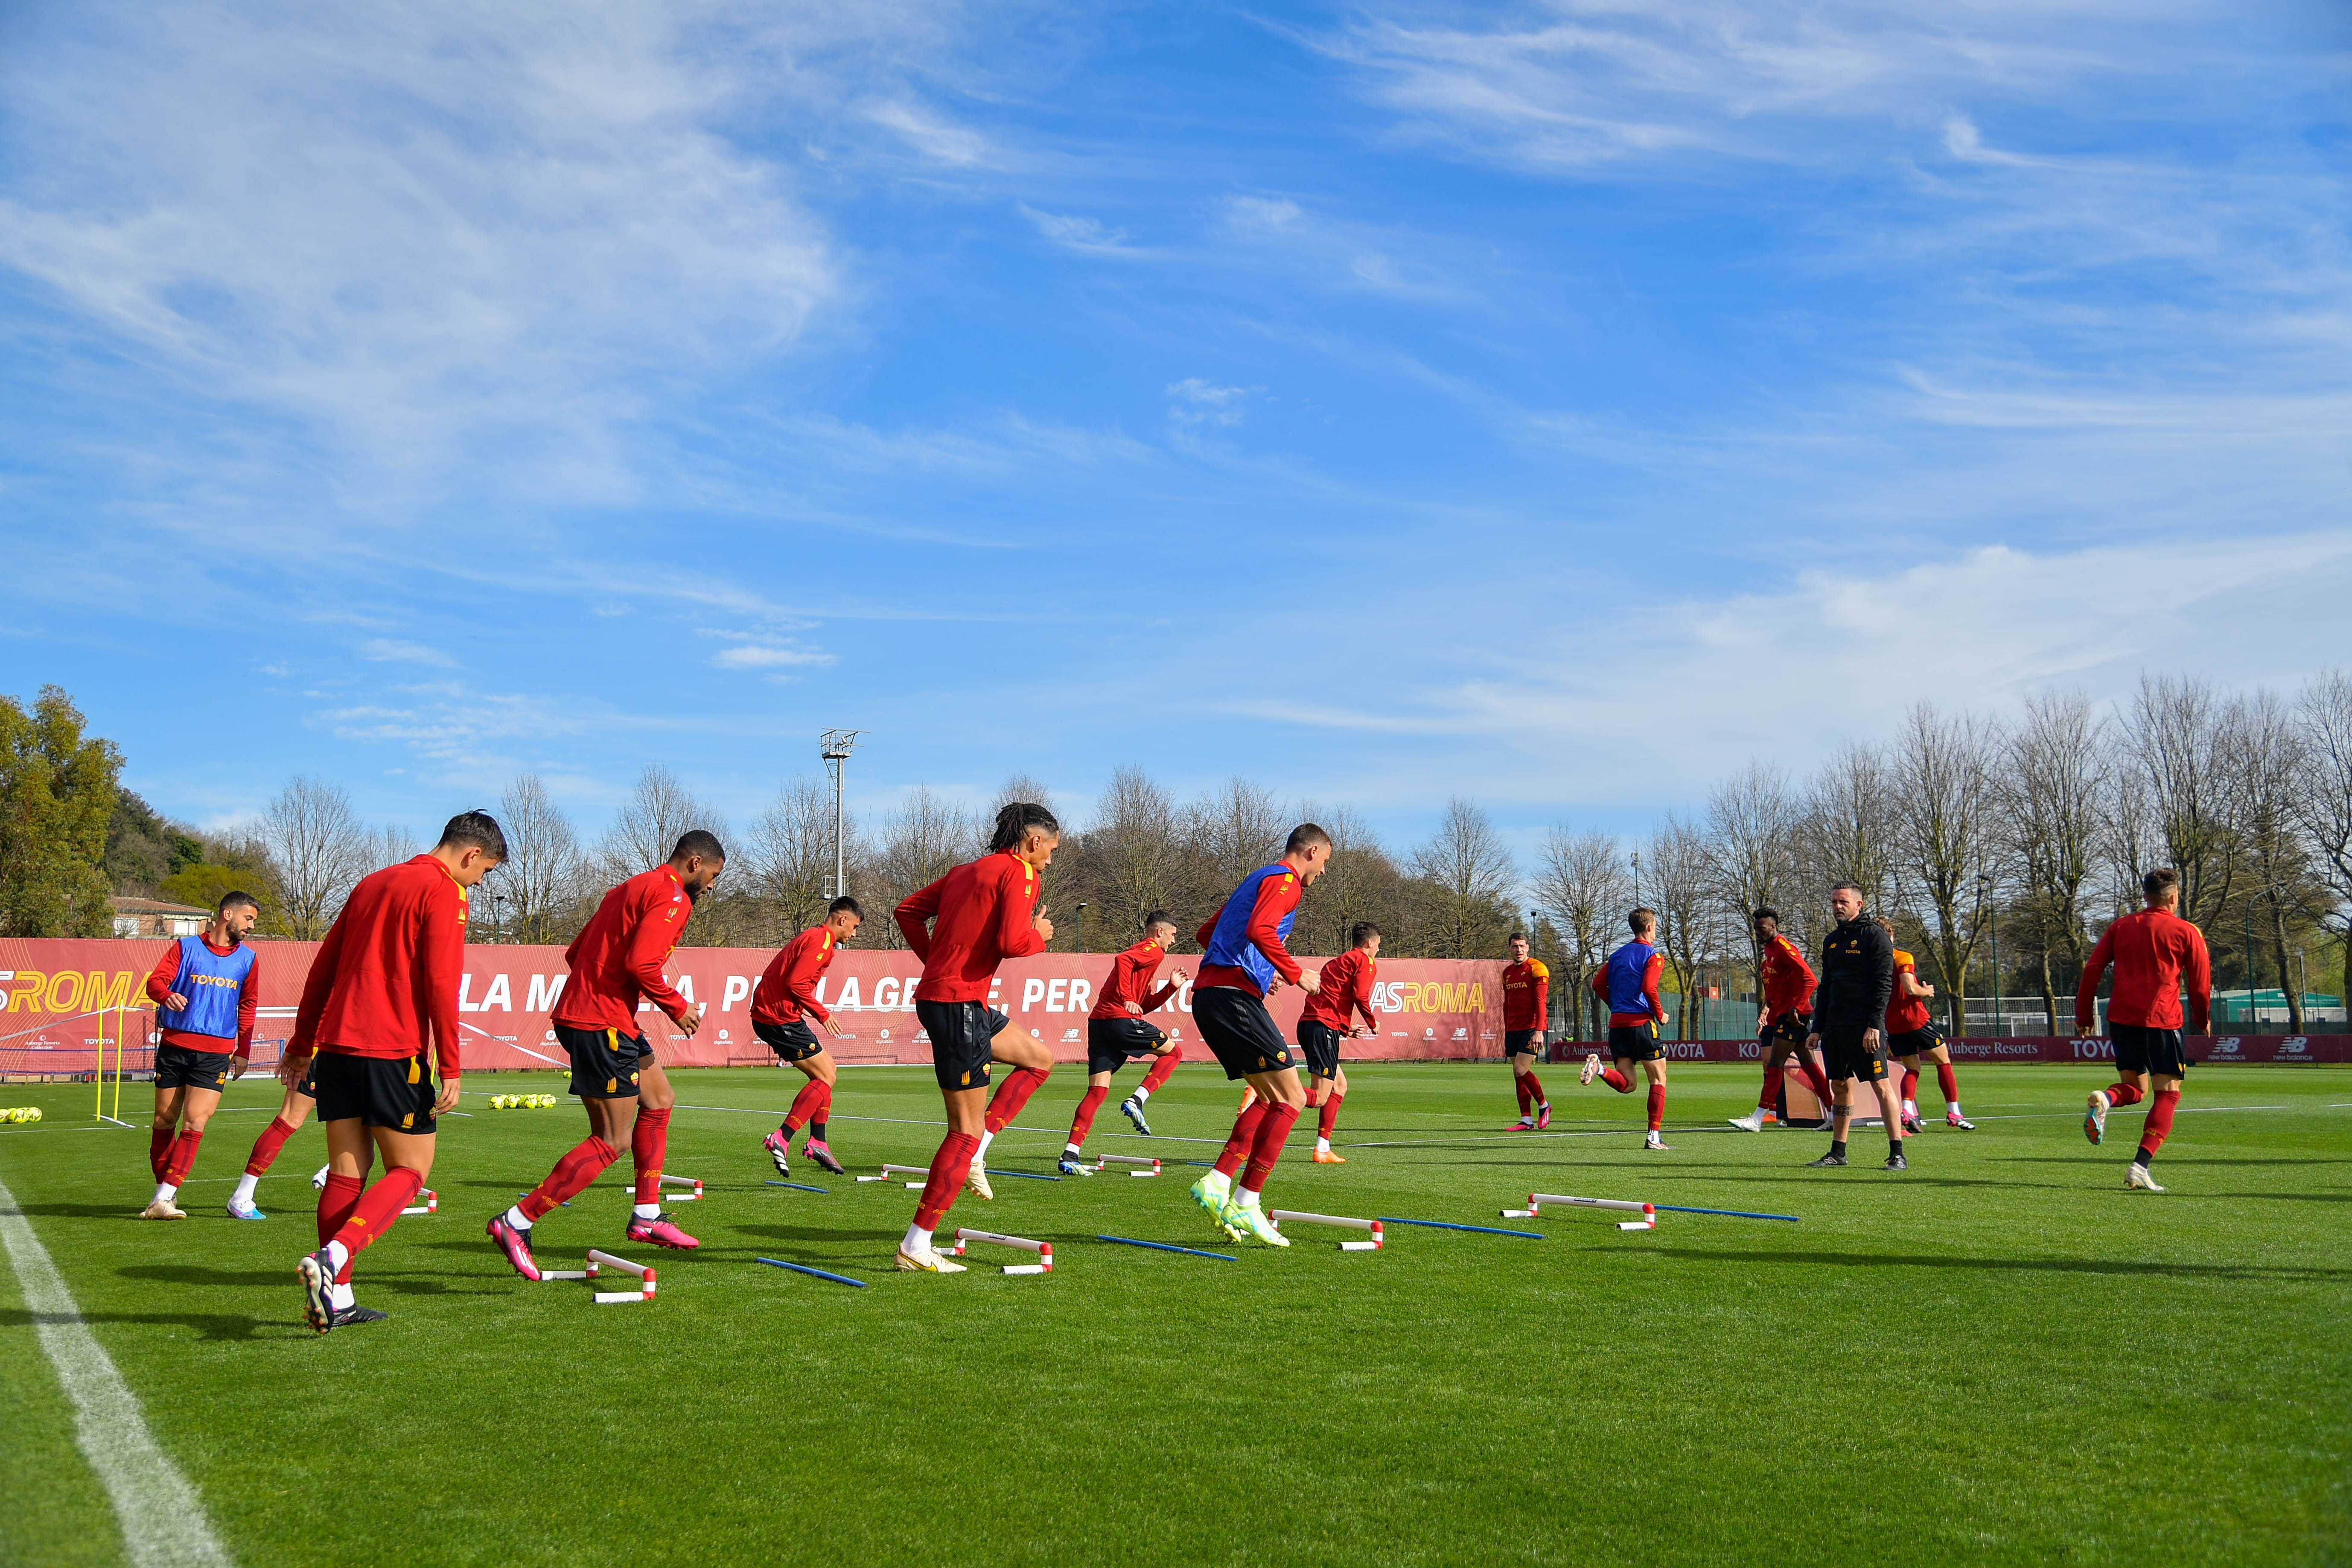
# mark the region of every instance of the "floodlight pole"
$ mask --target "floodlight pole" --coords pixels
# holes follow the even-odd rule
[[[827,767],[834,787],[835,868],[832,898],[845,897],[845,763],[861,731],[835,729],[824,731],[821,736],[821,755]]]

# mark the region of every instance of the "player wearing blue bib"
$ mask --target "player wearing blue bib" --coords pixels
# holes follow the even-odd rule
[[[257,920],[257,902],[245,892],[225,894],[201,935],[181,938],[168,949],[148,976],[146,993],[156,1006],[155,1097],[151,1143],[151,1171],[156,1183],[154,1194],[141,1218],[184,1219],[174,1200],[194,1160],[209,1120],[226,1083],[246,1071],[258,998],[257,958],[243,942]]]

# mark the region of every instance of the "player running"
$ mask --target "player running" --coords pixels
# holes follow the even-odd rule
[[[1057,1168],[1065,1174],[1086,1175],[1093,1173],[1081,1163],[1082,1149],[1116,1072],[1130,1058],[1147,1055],[1156,1058],[1140,1088],[1119,1107],[1141,1134],[1150,1134],[1142,1108],[1182,1060],[1181,1047],[1144,1016],[1161,1008],[1191,977],[1181,969],[1173,970],[1166,983],[1152,990],[1153,976],[1179,932],[1173,918],[1157,910],[1147,917],[1141,939],[1116,957],[1101,994],[1090,1011],[1087,1026],[1088,1086],[1078,1106]]]
[[[305,1123],[315,1106],[316,1087],[310,1073],[299,1082],[285,1089],[279,1110],[256,1140],[237,1184],[226,1205],[229,1217],[244,1220],[262,1220],[268,1217],[255,1203],[258,1180],[268,1173],[285,1143]]]
[[[1619,1093],[1632,1092],[1631,1064],[1639,1061],[1648,1080],[1648,1128],[1643,1147],[1649,1151],[1667,1152],[1661,1134],[1666,1091],[1664,1052],[1658,1035],[1667,1018],[1658,991],[1664,959],[1654,945],[1657,914],[1648,908],[1637,908],[1627,916],[1632,940],[1622,945],[1592,976],[1590,987],[1610,1005],[1608,1042],[1613,1064],[1604,1071],[1598,1053],[1588,1053],[1579,1082],[1587,1086],[1597,1077]]]
[[[450,819],[434,850],[364,878],[355,887],[311,962],[293,1029],[277,1073],[284,1085],[312,1082],[331,1159],[316,1211],[320,1248],[297,1263],[308,1322],[318,1332],[385,1317],[354,1301],[349,1279],[354,1257],[385,1234],[421,1189],[434,1162],[437,1118],[458,1102],[461,1069],[457,1020],[469,892],[507,855],[501,826],[485,812],[468,812]],[[386,1171],[373,1184],[362,1184],[378,1152]]]
[[[925,965],[916,994],[916,1014],[929,1040],[949,1129],[934,1157],[913,1220],[897,1249],[896,1268],[907,1271],[962,1272],[965,1267],[936,1253],[932,1235],[966,1184],[983,1199],[992,1198],[982,1165],[987,1144],[1013,1120],[1051,1072],[1051,1053],[1042,1042],[986,1003],[992,978],[1003,961],[1044,952],[1053,936],[1053,923],[1037,905],[1041,871],[1050,864],[1061,835],[1057,818],[1042,804],[1014,802],[999,811],[989,853],[908,897],[894,912],[909,949]],[[982,1110],[992,1064],[1000,1058],[1013,1069]]]
[[[1304,1091],[1265,998],[1270,987],[1286,980],[1314,994],[1321,984],[1317,972],[1304,970],[1284,944],[1295,922],[1300,893],[1328,868],[1332,841],[1321,826],[1307,822],[1290,831],[1282,859],[1250,873],[1195,935],[1203,957],[1193,992],[1193,1016],[1204,1041],[1232,1079],[1244,1079],[1256,1097],[1245,1102],[1213,1169],[1192,1186],[1191,1194],[1234,1240],[1251,1237],[1276,1247],[1289,1245],[1262,1213],[1261,1192],[1304,1105]]]
[[[2150,871],[2142,879],[2146,909],[2115,921],[2102,935],[2086,962],[2077,991],[2077,1035],[2088,1037],[2095,1033],[2095,996],[2101,976],[2112,963],[2115,973],[2107,1018],[2119,1081],[2089,1096],[2084,1131],[2092,1144],[2102,1143],[2109,1109],[2138,1103],[2155,1085],[2138,1148],[2126,1173],[2126,1188],[2162,1193],[2147,1168],[2169,1134],[2189,1061],[2182,1035],[2181,987],[2187,982],[2189,1032],[2205,1035],[2210,1029],[2210,967],[2209,952],[2200,929],[2178,916],[2179,888],[2178,872],[2167,867]]]
[[[1863,889],[1852,882],[1839,882],[1832,888],[1832,907],[1837,924],[1823,939],[1819,984],[1807,1050],[1823,1048],[1827,1074],[1834,1089],[1832,1150],[1809,1164],[1814,1167],[1845,1167],[1853,1080],[1875,1084],[1890,1143],[1887,1171],[1908,1169],[1903,1148],[1903,1126],[1895,1087],[1889,1080],[1883,1027],[1893,986],[1893,944],[1882,923],[1864,916]]]
[[[1803,1047],[1811,1028],[1811,1005],[1816,977],[1796,943],[1780,931],[1776,910],[1759,907],[1752,915],[1759,953],[1759,981],[1764,999],[1758,1020],[1758,1047],[1764,1065],[1763,1086],[1757,1107],[1748,1116],[1731,1120],[1731,1126],[1759,1132],[1779,1106],[1787,1064],[1793,1058],[1818,1099],[1827,1121],[1833,1094],[1817,1056]]]
[[[157,1005],[156,1024],[162,1037],[154,1056],[154,1102],[151,1136],[151,1173],[156,1184],[152,1198],[139,1217],[169,1220],[187,1217],[174,1200],[190,1170],[225,1085],[247,1070],[258,999],[257,956],[244,942],[258,917],[257,902],[247,893],[226,893],[200,934],[180,938],[167,949],[146,980],[145,994]]]
[[[1307,1107],[1319,1111],[1317,1142],[1311,1160],[1319,1163],[1348,1163],[1332,1151],[1330,1141],[1349,1084],[1339,1059],[1341,1044],[1346,1038],[1376,1037],[1379,1026],[1371,1009],[1378,955],[1384,936],[1380,928],[1370,921],[1357,921],[1349,931],[1350,948],[1321,967],[1319,986],[1309,998],[1297,1028],[1297,1038],[1307,1066]],[[1350,1030],[1350,1014],[1360,1016],[1362,1022]],[[1543,969],[1536,964],[1539,985]]]
[[[1915,1100],[1923,1058],[1938,1068],[1939,1087],[1947,1103],[1947,1126],[1958,1130],[1973,1130],[1973,1123],[1964,1119],[1957,1096],[1957,1080],[1945,1037],[1933,1022],[1927,1003],[1936,995],[1936,987],[1916,979],[1915,956],[1896,946],[1893,951],[1893,989],[1885,1023],[1888,1052],[1905,1069],[1899,1095],[1906,1135],[1918,1135],[1924,1131]],[[1892,924],[1882,917],[1876,921],[1893,943]]]
[[[523,1278],[539,1279],[530,1233],[539,1219],[588,1186],[614,1162],[625,1140],[633,1154],[635,1199],[625,1239],[680,1250],[699,1247],[660,1206],[660,1177],[675,1092],[635,1019],[642,1002],[651,1001],[689,1038],[697,1032],[706,1008],[687,999],[666,980],[662,971],[698,900],[723,874],[726,852],[715,835],[697,828],[680,836],[668,860],[611,889],[565,952],[570,973],[551,1016],[552,1028],[571,1061],[570,1093],[581,1099],[591,1135],[564,1154],[530,1194],[486,1224],[486,1232]]]
[[[1524,931],[1513,931],[1507,941],[1513,960],[1503,970],[1506,1054],[1515,1082],[1521,1120],[1514,1125],[1517,1130],[1537,1130],[1549,1127],[1552,1112],[1533,1068],[1543,1050],[1549,1005],[1549,969],[1541,961],[1532,958],[1529,939]]]
[[[790,1177],[788,1160],[792,1138],[804,1125],[810,1131],[803,1152],[831,1174],[845,1173],[826,1139],[826,1123],[837,1074],[835,1063],[804,1020],[812,1016],[835,1038],[844,1034],[815,993],[837,950],[854,938],[862,924],[862,907],[846,894],[831,901],[824,922],[802,931],[772,960],[754,988],[751,1009],[753,1030],[782,1061],[799,1068],[807,1079],[780,1126],[762,1140],[779,1176]]]

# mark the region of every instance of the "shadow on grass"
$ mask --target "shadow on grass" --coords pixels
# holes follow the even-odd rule
[[[1706,1260],[1750,1265],[1772,1263],[1838,1268],[1895,1268],[2011,1272],[2046,1272],[2135,1277],[2151,1276],[2205,1280],[2326,1283],[2352,1280],[2352,1268],[2144,1262],[2113,1259],[1988,1258],[1978,1257],[1859,1254],[1819,1251],[1738,1252],[1682,1247],[1656,1247],[1649,1250],[1689,1261]]]
[[[2343,1159],[2324,1157],[2221,1157],[2165,1154],[2158,1161],[2167,1169],[2187,1166],[2217,1166],[2326,1165],[2343,1166]],[[2081,1157],[2071,1159],[2062,1156],[1990,1156],[1986,1163],[2081,1163]],[[2110,1156],[2104,1154],[2090,1156],[2093,1161]],[[2128,1142],[2119,1145],[2127,1151],[2132,1146]],[[2111,1150],[2118,1146],[2114,1143],[2105,1146]]]
[[[317,1336],[300,1322],[266,1321],[241,1315],[157,1312],[119,1312],[83,1310],[78,1315],[80,1321],[95,1324],[113,1323],[176,1326],[195,1330],[201,1338],[210,1341],[249,1341],[257,1339],[311,1339]],[[0,1326],[32,1326],[68,1321],[20,1309],[0,1309]]]
[[[290,1261],[286,1268],[263,1271],[232,1271],[194,1264],[152,1264],[126,1266],[114,1271],[120,1278],[163,1284],[210,1288],[265,1289],[292,1294],[294,1275]],[[442,1295],[484,1295],[491,1292],[467,1289],[453,1289],[448,1275],[422,1271],[399,1272],[368,1268],[362,1263],[354,1275],[369,1288],[410,1296]],[[179,1321],[166,1317],[155,1321]]]

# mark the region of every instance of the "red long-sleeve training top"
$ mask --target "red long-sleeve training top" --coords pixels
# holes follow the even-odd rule
[[[1525,962],[1507,964],[1502,973],[1504,995],[1505,1027],[1507,1032],[1544,1028],[1548,1016],[1549,995],[1549,969],[1540,961],[1531,957]]]
[[[248,1058],[258,1005],[258,957],[257,953],[240,984],[235,1054]],[[176,941],[170,945],[146,980],[145,994],[160,1009],[172,994],[181,963],[181,946]],[[209,1053],[216,1053],[224,1042],[220,1037],[167,1028],[160,1031],[162,1043]],[[237,943],[225,948],[213,942],[209,937],[201,937],[208,950],[225,958],[235,952]]]
[[[551,1016],[553,1023],[585,1030],[614,1029],[628,1037],[639,1033],[636,1016],[641,1000],[651,1002],[675,1021],[692,1005],[665,979],[663,969],[693,910],[678,871],[664,863],[608,890],[594,914],[565,951],[570,975]]]
[[[373,873],[359,881],[312,961],[286,1054],[298,1060],[317,1052],[394,1060],[433,1049],[439,1077],[446,1080],[461,1074],[457,1001],[462,983],[468,892],[431,855],[424,855]]]
[[[1803,1012],[1810,1006],[1817,977],[1798,945],[1786,935],[1777,931],[1762,951],[1759,962],[1761,984],[1769,1020],[1776,1020],[1791,1012]]]
[[[2112,963],[2115,973],[2108,1010],[2109,1023],[2170,1029],[2182,1027],[2180,992],[2184,978],[2188,984],[2191,1033],[2204,1034],[2210,1028],[2210,955],[2198,927],[2165,910],[2150,909],[2116,919],[2101,936],[2084,966],[2078,989],[2076,1020],[2078,1030],[2094,1026],[2096,995],[2100,977]]]
[[[894,916],[911,951],[925,963],[916,1000],[949,1003],[984,1002],[996,970],[1003,961],[1041,952],[1046,945],[1031,922],[1040,883],[1036,869],[1009,851],[992,854],[964,865],[907,898],[898,906]]]
[[[836,948],[831,928],[822,925],[803,931],[771,960],[757,984],[752,996],[751,1016],[755,1023],[787,1024],[800,1021],[804,1011],[821,1022],[829,1020],[830,1013],[815,996],[815,986],[829,967]]]
[[[1371,1003],[1378,963],[1361,947],[1345,951],[1321,967],[1319,989],[1308,998],[1302,1016],[1344,1034],[1349,1029],[1350,1012],[1360,1013],[1364,1024],[1378,1031]]]
[[[1927,998],[1908,994],[1902,981],[1906,973],[1916,978],[1916,957],[1906,951],[1897,948],[1893,951],[1894,971],[1889,1004],[1885,1016],[1884,1033],[1889,1037],[1916,1032],[1928,1024],[1930,1014]]]
[[[1664,1026],[1667,1020],[1659,988],[1664,961],[1663,953],[1653,952],[1643,969],[1642,994],[1649,1009],[1646,1013],[1610,1012],[1608,1022],[1610,1027],[1639,1027],[1654,1023]],[[1608,1000],[1608,970],[1605,965],[1591,974],[1589,984],[1594,994]]]
[[[1157,941],[1147,938],[1117,955],[1101,994],[1090,1012],[1090,1019],[1123,1018],[1149,1014],[1160,1008],[1179,989],[1173,983],[1151,990],[1150,983],[1167,952]]]
[[[1297,875],[1268,875],[1259,880],[1256,898],[1244,927],[1244,941],[1255,947],[1286,983],[1299,984],[1304,969],[1286,949],[1280,932],[1280,921],[1298,905],[1304,889]],[[1240,966],[1203,963],[1193,984],[1196,990],[1223,987],[1242,989],[1263,998],[1264,991],[1255,975]],[[1200,926],[1194,941],[1206,952],[1209,948],[1224,909]]]

